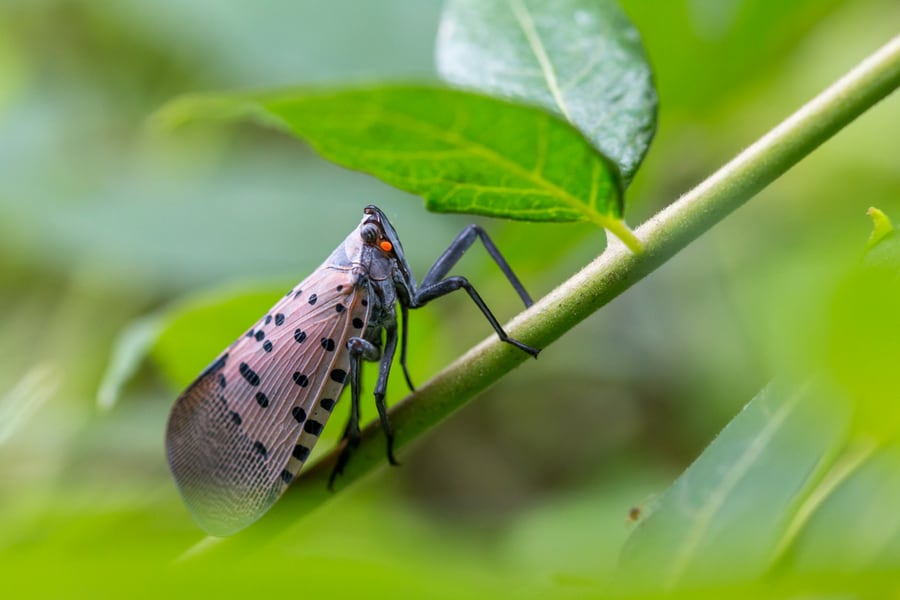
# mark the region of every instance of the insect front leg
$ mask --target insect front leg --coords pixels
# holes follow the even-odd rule
[[[478,293],[465,277],[453,276],[441,280],[429,286],[422,285],[413,293],[413,307],[419,307],[434,299],[460,289],[464,289],[469,295],[487,319],[501,340],[519,348],[534,357],[538,355],[539,349],[534,348],[508,336],[496,318],[492,313]]]
[[[435,262],[423,279],[420,286],[426,288],[435,284],[444,279],[449,272],[457,263],[474,242],[476,238],[480,238],[488,253],[496,263],[518,294],[526,307],[530,307],[534,302],[505,259],[484,229],[477,225],[472,224],[463,229],[445,251]]]
[[[347,342],[350,360],[350,371],[349,375],[351,392],[351,410],[349,419],[344,431],[343,437],[344,445],[330,476],[328,485],[329,489],[333,489],[333,484],[336,477],[342,473],[354,450],[358,447],[360,440],[360,429],[359,425],[360,417],[361,365],[362,360],[375,361],[379,359],[380,352],[377,346],[360,337],[351,337]]]
[[[447,277],[448,273],[457,263],[474,242],[476,238],[481,240],[485,248],[521,298],[526,307],[532,306],[533,301],[498,249],[484,230],[479,225],[468,225],[455,239],[434,264],[425,276],[419,286],[411,291],[410,307],[414,308],[422,305],[436,298],[464,288],[487,319],[501,340],[517,347],[535,357],[539,354],[539,350],[509,337],[475,289],[466,278],[458,276]],[[405,347],[401,351],[401,363],[405,355]]]

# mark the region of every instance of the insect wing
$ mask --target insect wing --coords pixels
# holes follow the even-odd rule
[[[230,535],[255,521],[280,497],[307,458],[343,388],[350,365],[345,343],[350,336],[362,335],[368,320],[366,289],[356,287],[356,275],[349,269],[320,268],[283,298],[247,334],[235,342],[183,392],[172,408],[167,429],[167,452],[170,468],[185,502],[198,523],[213,535]]]

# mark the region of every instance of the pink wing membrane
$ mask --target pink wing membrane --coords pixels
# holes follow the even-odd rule
[[[214,535],[228,535],[254,522],[280,497],[307,458],[343,388],[349,371],[348,337],[362,335],[368,320],[366,290],[355,287],[356,275],[350,270],[320,268],[283,298],[247,334],[232,344],[177,400],[169,419],[167,438],[168,461],[183,499],[200,525]]]

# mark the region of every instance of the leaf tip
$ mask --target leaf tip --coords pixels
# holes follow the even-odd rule
[[[867,214],[871,219],[873,223],[873,227],[867,243],[866,250],[870,249],[877,245],[881,240],[894,231],[894,227],[889,217],[882,211],[875,207],[871,207],[867,210]]]
[[[265,121],[265,111],[254,98],[248,95],[228,94],[188,94],[172,99],[148,117],[148,123],[152,131],[172,132],[190,123],[202,120],[217,121],[231,121],[246,118],[255,118]]]

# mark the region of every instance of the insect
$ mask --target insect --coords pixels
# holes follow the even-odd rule
[[[397,465],[393,451],[394,436],[385,405],[385,392],[395,352],[400,342],[400,361],[407,384],[413,389],[406,362],[408,311],[454,291],[464,289],[502,340],[536,357],[538,350],[508,336],[467,278],[447,274],[478,238],[527,306],[533,301],[484,230],[472,224],[463,230],[418,284],[414,278],[394,228],[380,209],[371,205],[364,208],[362,222],[309,277],[290,290],[254,327],[228,347],[176,400],[167,422],[167,460],[181,495],[196,521],[213,535],[229,535],[251,524],[270,508],[290,484],[309,455],[347,382],[351,387],[351,411],[342,439],[343,446],[328,485],[342,472],[360,440],[360,361],[380,361],[374,395],[381,426],[386,436],[388,461]],[[397,309],[399,304],[402,332],[398,337]]]

